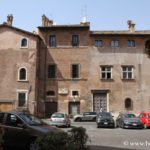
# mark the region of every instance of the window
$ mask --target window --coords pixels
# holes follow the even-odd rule
[[[46,95],[47,93],[47,96],[55,96],[55,91],[47,91]]]
[[[74,78],[79,78],[79,64],[72,64],[71,69],[71,77]]]
[[[101,40],[95,40],[95,47],[103,47],[103,41]]]
[[[56,35],[50,35],[49,38],[49,46],[52,47],[56,47]]]
[[[130,98],[126,98],[128,99],[125,99],[125,109],[130,110],[134,109],[133,108],[133,103],[131,99]]]
[[[112,67],[110,66],[101,66],[101,78],[104,79],[112,79]]]
[[[135,47],[135,41],[133,40],[128,40],[127,45],[129,47]]]
[[[72,96],[79,96],[79,91],[75,90],[72,91]]]
[[[27,91],[18,91],[18,107],[27,107]]]
[[[28,42],[26,38],[23,38],[21,41],[21,48],[27,48],[28,44]]]
[[[17,125],[24,124],[22,122],[16,115],[12,114],[8,114],[6,120],[6,125],[16,127],[20,127]]]
[[[79,35],[72,35],[72,46],[79,46]]]
[[[4,117],[4,113],[0,113],[0,122],[2,125]]]
[[[48,67],[48,78],[56,78],[56,65],[54,64],[50,64]]]
[[[133,79],[133,66],[122,66],[122,78],[125,79]]]
[[[117,40],[112,40],[111,43],[111,47],[114,48],[119,47],[119,41]]]
[[[26,81],[27,79],[27,73],[26,68],[19,68],[19,80],[22,81]]]

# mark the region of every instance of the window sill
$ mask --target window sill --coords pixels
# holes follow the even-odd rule
[[[20,47],[20,49],[28,49],[28,47]]]
[[[113,79],[102,79],[102,78],[99,80],[106,82],[113,82],[115,80]]]
[[[27,80],[18,80],[18,82],[30,82]]]
[[[127,82],[125,81],[130,82],[134,82],[136,80],[134,79],[123,79],[122,77],[122,81],[123,81]]]

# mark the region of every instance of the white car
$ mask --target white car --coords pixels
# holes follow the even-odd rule
[[[75,118],[73,118],[75,122],[86,121],[96,121],[97,113],[95,112],[83,112],[82,114],[78,114],[73,117]]]
[[[62,126],[69,127],[71,126],[71,121],[69,117],[66,113],[60,112],[56,112],[52,114],[50,120],[50,125],[53,125],[58,127]]]

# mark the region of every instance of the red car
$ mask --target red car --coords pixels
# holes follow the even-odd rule
[[[144,125],[144,128],[150,128],[150,112],[141,112],[139,116],[140,120]]]

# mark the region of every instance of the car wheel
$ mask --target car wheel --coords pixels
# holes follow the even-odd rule
[[[81,118],[76,118],[75,122],[76,121],[77,122],[81,122]]]
[[[124,123],[122,121],[121,126],[121,128],[124,129]]]
[[[97,128],[101,128],[100,127],[97,123]]]
[[[94,121],[96,121],[96,117],[94,117],[92,121],[96,122]]]
[[[31,140],[29,144],[29,150],[40,150],[40,148],[38,144],[35,140]]]

